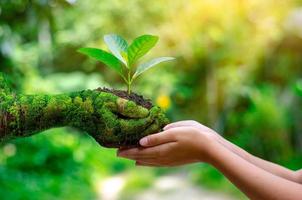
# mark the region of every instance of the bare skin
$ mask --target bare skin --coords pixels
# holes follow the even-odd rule
[[[180,166],[186,164],[197,162],[204,162],[213,166],[223,173],[229,180],[251,199],[256,200],[299,200],[302,196],[302,170],[294,171],[288,169],[273,163],[263,160],[252,155],[235,145],[226,140],[211,129],[195,121],[188,120],[172,123],[166,126],[162,132],[142,138],[139,142],[143,148],[137,148],[118,150],[118,156],[128,158],[136,161],[136,165],[141,166],[165,167]]]

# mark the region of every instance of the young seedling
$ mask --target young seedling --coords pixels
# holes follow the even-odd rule
[[[136,65],[137,61],[146,54],[154,47],[158,40],[158,36],[148,35],[143,35],[138,37],[132,42],[130,46],[128,45],[127,41],[120,36],[116,34],[109,34],[104,36],[104,41],[111,53],[105,51],[101,49],[93,48],[81,48],[77,51],[95,59],[103,63],[110,68],[116,71],[120,75],[127,85],[127,91],[129,95],[131,92],[131,87],[132,83],[136,78],[147,70],[156,65],[165,61],[173,60],[173,57],[161,57],[153,59],[147,62]]]

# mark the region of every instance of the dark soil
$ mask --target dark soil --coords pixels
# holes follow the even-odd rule
[[[125,99],[133,101],[137,104],[146,108],[149,109],[153,107],[153,105],[150,99],[146,99],[141,95],[139,95],[135,93],[131,92],[130,96],[127,91],[113,89],[102,87],[104,88],[98,88],[95,90],[102,92],[108,92]]]

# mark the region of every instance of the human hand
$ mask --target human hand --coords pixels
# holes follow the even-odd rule
[[[172,128],[183,127],[194,127],[196,128],[205,134],[206,134],[213,139],[219,142],[221,142],[223,139],[218,133],[204,125],[196,121],[192,120],[182,120],[184,121],[180,121],[172,123],[169,124],[164,127],[163,130],[168,130]]]
[[[136,161],[136,165],[147,166],[177,166],[197,162],[209,162],[213,150],[213,146],[216,141],[211,137],[207,134],[199,130],[198,128],[190,126],[183,126],[181,127],[173,127],[167,128],[167,126],[165,131],[142,138],[140,141],[141,148],[135,148],[123,150],[118,150],[118,156],[134,160]]]

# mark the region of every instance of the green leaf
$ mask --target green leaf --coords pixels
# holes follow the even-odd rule
[[[120,62],[116,57],[109,53],[100,49],[92,48],[81,48],[77,50],[79,52],[97,60],[103,63],[107,66],[114,70],[118,73],[124,78],[122,66]]]
[[[128,67],[127,65],[127,61],[124,56],[125,54],[126,56],[125,52],[127,52],[128,45],[126,41],[120,36],[116,34],[109,34],[104,36],[104,40],[109,49],[115,57],[119,59],[122,62]]]
[[[147,70],[151,68],[160,63],[167,61],[173,60],[176,58],[170,57],[158,57],[160,58],[156,58],[149,61],[141,64],[138,66],[136,71],[134,75],[133,74],[133,78],[134,78],[138,76]]]
[[[129,66],[130,65],[131,65],[136,61],[147,53],[150,49],[154,47],[158,40],[158,38],[157,36],[147,35],[142,35],[134,40],[130,46],[129,46],[127,51],[128,55]]]

